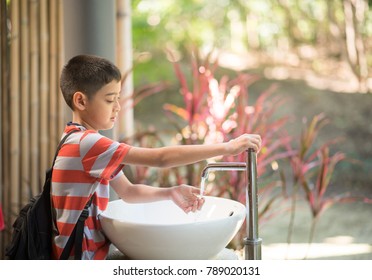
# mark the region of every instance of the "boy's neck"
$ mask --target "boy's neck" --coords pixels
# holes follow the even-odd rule
[[[87,123],[77,114],[73,113],[73,117],[71,123],[76,124],[77,124],[84,127],[88,130],[93,130],[97,131],[93,128]]]

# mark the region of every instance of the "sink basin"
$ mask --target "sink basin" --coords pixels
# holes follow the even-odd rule
[[[111,201],[105,211],[99,215],[101,224],[106,235],[117,248],[130,259],[146,260],[197,259],[201,260],[214,259],[228,244],[233,238],[241,227],[245,218],[245,206],[239,202],[224,198],[205,196],[205,203],[200,211],[186,214],[171,201],[163,201],[148,203],[131,204],[120,200]]]

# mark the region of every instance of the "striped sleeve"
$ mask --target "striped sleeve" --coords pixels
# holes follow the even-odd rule
[[[87,131],[81,139],[80,146],[80,155],[82,160],[82,164],[84,171],[93,177],[107,180],[111,180],[114,176],[118,174],[123,167],[122,161],[130,148],[128,145],[114,141],[100,134],[96,133],[90,133]]]

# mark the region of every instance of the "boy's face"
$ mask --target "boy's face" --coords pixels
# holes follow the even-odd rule
[[[83,121],[85,125],[88,129],[99,130],[104,130],[111,129],[114,125],[115,121],[117,120],[118,114],[121,108],[120,105],[120,99],[121,83],[114,80],[108,84],[107,84],[100,89],[90,100],[86,100],[86,104],[85,109],[83,115]]]

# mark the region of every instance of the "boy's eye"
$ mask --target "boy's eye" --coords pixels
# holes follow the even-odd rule
[[[107,103],[113,103],[115,101],[113,100],[106,100]]]

